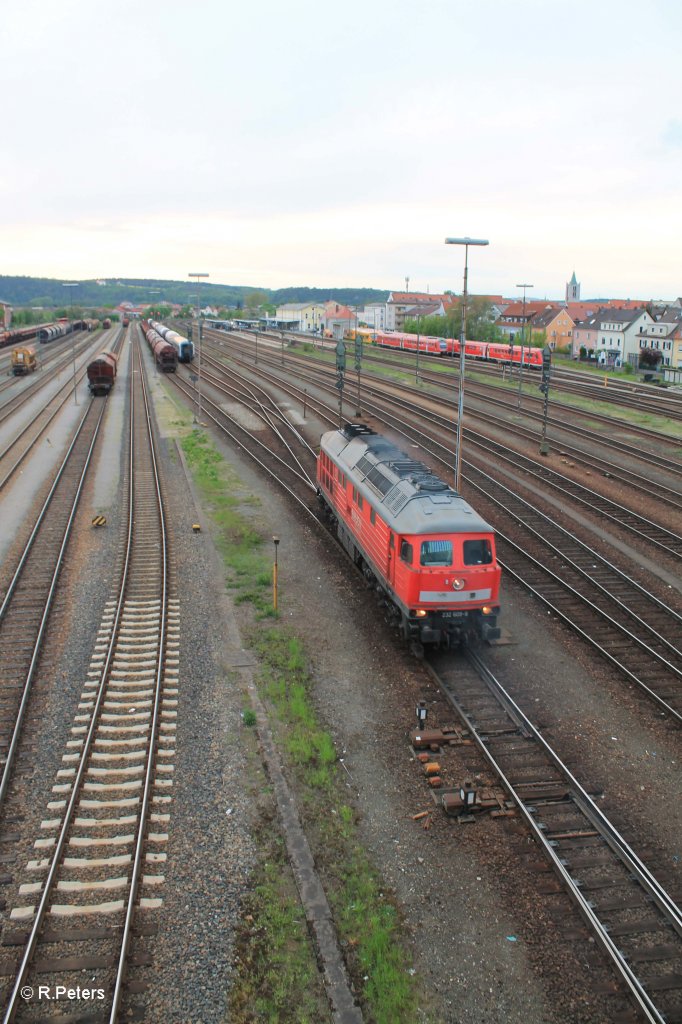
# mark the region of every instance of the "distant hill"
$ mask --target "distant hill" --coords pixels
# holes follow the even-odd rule
[[[175,303],[184,304],[195,300],[197,289],[195,282],[143,279],[112,278],[104,281],[90,280],[81,281],[72,287],[65,288],[62,280],[55,279],[0,275],[0,300],[17,307],[39,307],[54,308],[69,305],[100,307],[115,306],[125,300],[135,303]],[[320,301],[331,299],[343,304],[362,305],[376,301],[385,301],[389,292],[362,288],[344,288],[324,289],[304,286],[274,290],[260,287],[232,286],[201,282],[202,301],[216,306],[231,307],[243,306],[245,297],[254,292],[267,296],[267,301],[277,304],[315,300]]]

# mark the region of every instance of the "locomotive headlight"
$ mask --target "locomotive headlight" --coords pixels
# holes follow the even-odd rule
[[[465,580],[461,578],[455,578],[452,582],[452,586],[455,591],[461,591],[465,586]]]
[[[493,612],[493,608],[491,606],[485,605],[481,608],[482,615],[489,615]]]
[[[426,617],[427,615],[427,610],[423,609],[416,609],[415,613],[416,617]]]

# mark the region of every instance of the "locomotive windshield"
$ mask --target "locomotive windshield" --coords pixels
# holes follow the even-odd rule
[[[423,566],[448,566],[452,565],[452,542],[448,540],[431,540],[422,542],[421,547],[420,564]]]
[[[489,540],[480,538],[482,539],[465,540],[463,545],[464,565],[487,565],[493,562],[491,545]]]

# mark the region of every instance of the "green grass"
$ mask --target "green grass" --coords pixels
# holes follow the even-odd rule
[[[237,939],[239,969],[230,994],[229,1021],[233,1024],[251,1024],[258,1022],[277,1024],[322,1024],[330,1019],[325,995],[311,946],[307,925],[289,865],[284,843],[278,835],[271,833],[259,835],[260,846],[267,857],[259,866],[256,873],[256,883],[246,905]]]
[[[294,775],[306,828],[334,915],[336,926],[371,1019],[379,1024],[407,1024],[415,1019],[417,1000],[417,984],[409,972],[410,959],[402,937],[402,924],[398,911],[385,893],[385,887],[358,839],[352,809],[346,805],[346,777],[339,778],[338,758],[331,736],[320,725],[311,697],[312,684],[303,647],[299,639],[276,628],[258,634],[253,641],[263,666],[259,683],[264,698],[272,714],[274,729],[280,749],[284,749]]]
[[[227,582],[233,590],[236,603],[250,602],[262,618],[275,616],[273,604],[271,563],[262,535],[244,513],[249,506],[253,509],[258,507],[258,500],[244,494],[237,477],[205,434],[196,429],[182,439],[181,444],[198,489],[216,528],[214,540],[227,569]]]

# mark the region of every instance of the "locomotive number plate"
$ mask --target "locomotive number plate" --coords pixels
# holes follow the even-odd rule
[[[450,611],[441,611],[439,615],[443,618],[449,619],[462,618],[462,612]]]

